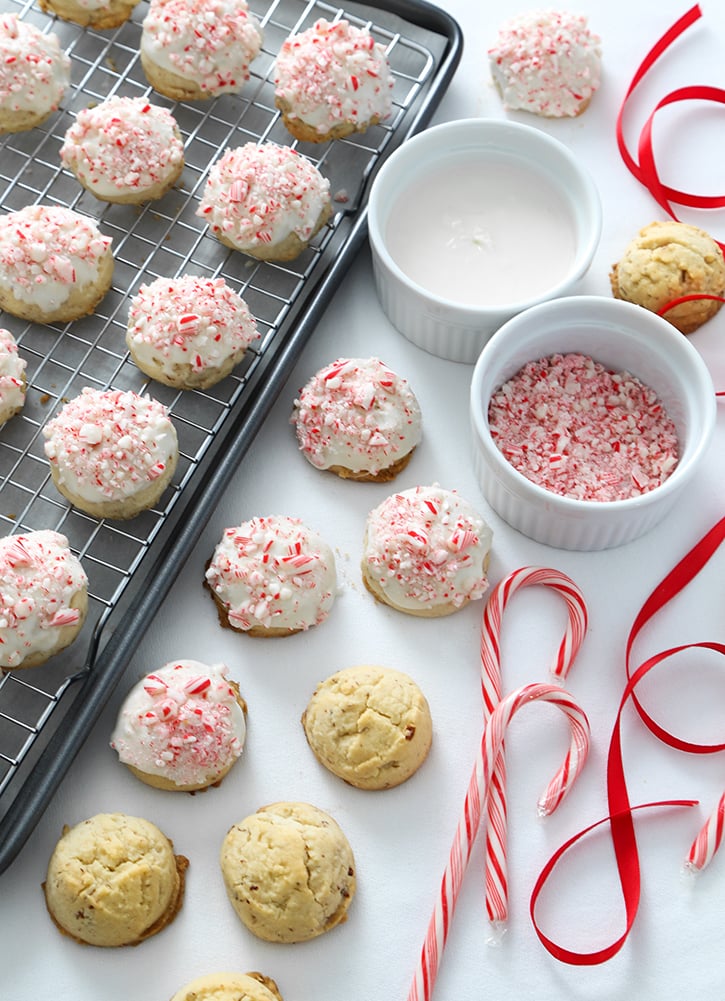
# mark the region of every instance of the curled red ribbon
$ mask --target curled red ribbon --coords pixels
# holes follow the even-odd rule
[[[669,746],[688,753],[709,754],[725,750],[725,743],[702,744],[681,739],[659,724],[643,707],[636,693],[637,685],[649,671],[686,649],[706,649],[725,656],[725,644],[714,642],[699,642],[672,647],[648,658],[636,670],[632,670],[632,650],[636,639],[643,627],[696,577],[725,540],[725,517],[705,534],[652,591],[634,620],[626,644],[626,661],[627,681],[617,714],[607,759],[607,787],[609,816],[591,825],[571,838],[552,856],[537,880],[530,901],[530,914],[539,939],[555,958],[574,965],[592,965],[602,963],[613,957],[623,946],[634,924],[641,895],[641,881],[638,850],[634,822],[635,811],[652,807],[696,805],[696,800],[675,800],[631,806],[628,795],[621,742],[621,722],[623,710],[630,698],[646,727],[660,740]],[[541,892],[557,863],[568,849],[592,830],[609,823],[626,917],[625,931],[616,940],[607,946],[588,953],[573,951],[560,946],[543,933],[536,922],[536,905]]]
[[[638,163],[629,152],[624,136],[623,121],[628,100],[645,75],[681,34],[703,15],[697,3],[689,10],[662,36],[645,57],[634,75],[620,107],[616,122],[616,135],[619,151],[626,166],[635,178],[650,192],[657,202],[670,217],[677,221],[677,217],[672,207],[672,203],[693,208],[708,209],[725,207],[725,195],[708,196],[689,193],[667,186],[661,181],[654,157],[652,135],[655,116],[660,109],[673,104],[688,101],[703,101],[725,104],[725,90],[710,86],[689,86],[672,91],[658,102],[642,127],[638,142]],[[725,244],[717,241],[721,249],[725,249]]]

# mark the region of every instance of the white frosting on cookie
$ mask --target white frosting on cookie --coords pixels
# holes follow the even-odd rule
[[[209,96],[239,91],[249,76],[249,65],[260,52],[262,41],[262,33],[257,19],[249,13],[245,0],[151,0],[142,28],[141,53],[160,68],[193,82]]]
[[[26,361],[20,356],[17,344],[11,332],[4,328],[0,328],[0,425],[24,407],[25,398],[25,377]]]
[[[308,240],[316,230],[321,215],[330,201],[329,182],[307,158],[291,148],[267,142],[263,144],[248,143],[241,147],[227,150],[218,162],[212,165],[197,214],[206,220],[211,229],[241,250],[280,243],[293,233],[303,241]]]
[[[59,153],[63,165],[74,173],[85,187],[101,198],[139,195],[177,175],[184,161],[184,150],[175,119],[169,110],[149,103],[145,98],[114,96],[93,107],[82,109],[66,133]]]
[[[69,401],[44,427],[45,453],[61,481],[71,493],[93,503],[126,499],[142,489],[163,474],[174,459],[178,445],[176,432],[164,405],[153,399],[130,391],[112,390],[103,391],[85,387],[79,395]]]
[[[375,41],[367,28],[358,28],[343,20],[332,22],[320,18],[311,28],[289,37],[282,44],[275,63],[275,96],[282,102],[286,116],[299,119],[323,135],[338,126],[348,122],[363,129],[372,119],[383,120],[390,115],[392,108],[392,91],[394,84],[384,47]]]
[[[243,631],[258,627],[280,629],[303,630],[321,622],[327,617],[336,595],[336,569],[332,550],[317,533],[304,525],[299,519],[285,516],[254,517],[239,526],[226,529],[214,553],[206,572],[206,582],[226,611],[231,627]]]
[[[166,778],[180,786],[210,783],[230,766],[242,753],[246,734],[245,714],[235,689],[228,680],[228,668],[222,664],[209,665],[193,660],[182,660],[169,663],[139,681],[130,691],[121,706],[111,738],[111,746],[117,751],[120,761],[144,773]]]
[[[190,365],[194,372],[202,373],[210,368],[219,368],[230,358],[240,360],[247,348],[259,335],[256,324],[245,302],[227,284],[223,278],[205,278],[190,275],[172,279],[160,278],[140,288],[129,309],[127,344],[145,371],[159,365],[168,376],[174,376],[180,366]]]
[[[587,28],[587,16],[554,10],[540,10],[517,15],[502,25],[495,43],[488,51],[491,74],[501,93],[504,105],[508,110],[524,110],[548,117],[569,117],[577,115],[599,87],[601,71],[601,39]]]
[[[375,474],[398,461],[410,452],[421,441],[421,414],[419,404],[407,381],[396,374],[377,358],[340,358],[318,371],[303,388],[295,403],[292,417],[301,451],[314,466],[323,470],[336,465],[357,472],[368,471]]]
[[[56,110],[70,82],[70,58],[61,48],[56,34],[43,34],[35,25],[19,19],[15,14],[5,13],[0,16],[0,106],[4,112],[25,113],[42,116]]]
[[[102,234],[94,220],[71,209],[61,206],[31,205],[22,209],[0,216],[0,283],[7,285],[18,300],[50,312],[65,303],[73,290],[93,284],[98,278],[101,261],[110,250],[112,239]]]
[[[363,559],[365,571],[394,605],[404,609],[432,608],[450,604],[459,607],[467,601],[481,598],[488,586],[485,568],[492,541],[492,530],[470,504],[456,493],[436,485],[419,486],[390,496],[369,513],[366,525]]]
[[[72,598],[87,588],[87,576],[78,558],[71,552],[67,538],[60,533],[48,529],[8,537],[0,539],[0,663],[1,668],[17,668],[30,654],[52,653],[58,643],[60,627],[78,624],[82,613],[71,605]]]

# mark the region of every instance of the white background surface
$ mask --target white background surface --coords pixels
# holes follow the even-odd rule
[[[606,814],[605,765],[608,744],[624,682],[623,646],[636,611],[662,576],[724,512],[723,414],[705,467],[678,508],[647,537],[617,550],[593,554],[560,552],[535,544],[506,526],[488,509],[471,472],[467,402],[471,368],[426,355],[393,331],[377,304],[366,249],[337,293],[288,385],[132,662],[124,679],[22,854],[0,879],[0,994],[5,1001],[55,1000],[166,1001],[188,979],[220,969],[259,970],[277,980],[285,1001],[405,1001],[443,871],[481,732],[478,650],[481,603],[441,621],[414,620],[375,604],[360,583],[358,565],[364,517],[393,488],[344,482],[316,471],[299,456],[288,419],[296,390],[317,368],[340,355],[378,355],[411,381],[423,407],[425,439],[395,488],[436,481],[473,501],[493,525],[492,583],[521,565],[547,565],[571,574],[587,596],[592,621],[569,686],[592,720],[593,748],[585,773],[556,815],[543,821],[536,816],[536,797],[559,763],[567,740],[563,720],[546,706],[520,715],[508,733],[511,919],[502,941],[490,945],[483,904],[481,840],[476,844],[434,993],[437,1001],[671,999],[723,996],[725,973],[721,936],[725,856],[695,879],[683,873],[682,861],[692,839],[725,786],[723,756],[687,756],[660,745],[629,708],[622,725],[625,764],[632,803],[675,797],[701,800],[696,809],[642,813],[636,820],[643,876],[642,904],[632,934],[619,954],[603,966],[574,968],[552,959],[537,939],[527,911],[533,882],[547,859],[565,839]],[[173,926],[135,949],[98,950],[60,936],[46,914],[40,883],[61,828],[101,811],[122,811],[154,820],[190,860],[185,906]],[[218,864],[219,847],[228,826],[276,799],[306,799],[331,813],[344,828],[356,855],[359,888],[346,923],[314,942],[286,947],[258,942],[239,922],[226,899]],[[249,735],[245,755],[221,787],[197,796],[159,792],[141,785],[118,763],[107,742],[121,697],[135,679],[169,660],[186,657],[228,663],[249,705]],[[284,640],[255,641],[220,629],[212,602],[201,586],[204,564],[223,529],[255,514],[294,514],[322,530],[337,552],[341,592],[329,620],[316,630]],[[359,662],[378,662],[406,671],[418,680],[431,705],[436,735],[430,757],[414,778],[397,790],[368,794],[348,787],[315,764],[298,720],[316,683],[336,670]],[[601,90],[580,120],[551,122],[513,114],[565,141],[589,167],[603,196],[604,228],[601,247],[579,291],[609,295],[608,271],[638,228],[663,214],[624,168],[615,145],[615,115],[632,74],[652,42],[686,10],[686,3],[662,0],[646,16],[625,0],[592,0],[585,11],[603,40],[604,74]],[[586,951],[607,945],[624,930],[624,917],[605,827],[578,847],[560,868],[542,908],[546,931],[562,945]],[[658,159],[667,182],[715,194],[721,187],[723,110],[685,105],[664,114],[655,131]],[[647,687],[647,704],[683,738],[721,741],[725,685],[722,664],[707,661],[660,668]],[[504,116],[484,55],[502,18],[527,7],[511,1],[449,0],[466,36],[462,64],[435,117]],[[710,0],[702,18],[672,50],[640,90],[628,116],[630,142],[654,103],[675,87],[702,82],[724,87],[725,7]],[[551,593],[531,588],[515,599],[504,619],[504,687],[548,679],[548,662],[562,629],[563,609]],[[636,648],[637,661],[672,644],[696,640],[722,640],[724,550],[643,635]],[[725,390],[725,310],[691,339],[710,365],[716,388]],[[723,219],[681,214],[725,238]]]

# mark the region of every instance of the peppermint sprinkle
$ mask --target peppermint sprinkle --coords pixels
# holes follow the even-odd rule
[[[677,465],[679,454],[676,428],[654,391],[628,372],[612,372],[586,355],[574,353],[563,355],[557,354],[527,364],[492,396],[488,416],[492,438],[512,466],[534,483],[554,493],[580,500],[617,501],[644,494],[661,485]]]

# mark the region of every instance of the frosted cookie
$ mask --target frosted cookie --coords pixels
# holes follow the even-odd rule
[[[318,761],[331,772],[357,788],[371,790],[380,790],[400,785],[414,774],[427,757],[432,741],[432,721],[428,703],[418,685],[407,674],[384,667],[361,665],[338,671],[317,686],[302,716],[302,723],[308,743]]]
[[[21,669],[39,666],[70,645],[77,637],[86,618],[88,606],[88,578],[79,560],[70,550],[68,539],[60,533],[50,530],[39,530],[23,534],[13,535],[0,539],[0,650],[0,669]]]
[[[421,438],[421,414],[419,404],[407,381],[396,374],[377,358],[340,358],[318,371],[301,390],[291,418],[302,454],[316,468],[333,472],[344,478],[382,482],[392,480],[408,463]]]
[[[62,164],[73,173],[82,185],[100,200],[117,203],[136,204],[161,198],[177,181],[184,168],[184,148],[177,124],[171,112],[164,108],[150,104],[145,98],[113,96],[95,106],[79,110],[75,121],[66,132],[59,152]]]
[[[287,943],[306,941],[323,934],[345,920],[356,889],[354,856],[346,836],[333,818],[315,806],[302,802],[278,802],[261,808],[255,813],[231,827],[223,841],[220,859],[222,873],[229,900],[246,928],[259,938],[270,942]]]
[[[489,64],[493,80],[501,95],[505,109],[512,111],[521,110],[549,118],[575,117],[584,112],[601,83],[601,38],[589,30],[586,16],[557,10],[537,10],[516,15],[501,25],[496,40],[488,52]]]
[[[10,13],[0,14],[0,133],[25,131],[42,123],[59,105],[70,83],[70,57],[61,49],[58,37],[54,33],[44,34],[40,29]]]
[[[299,519],[285,516],[254,517],[236,527],[227,528],[215,550],[206,571],[204,583],[214,598],[222,625],[252,636],[286,636],[319,624],[327,618],[336,594],[336,570],[334,556],[329,546],[318,533],[304,525]]]
[[[224,245],[263,260],[287,261],[296,258],[307,246],[312,238],[327,222],[331,214],[329,182],[309,160],[289,147],[267,142],[263,144],[248,143],[241,147],[230,149],[211,167],[197,214],[206,221],[210,229]]]
[[[181,389],[205,389],[225,378],[243,358],[249,345],[259,337],[257,326],[245,302],[226,283],[223,278],[205,278],[189,275],[174,279],[160,278],[140,288],[129,309],[126,343],[133,360],[146,375],[164,384]]]
[[[433,485],[419,486],[390,496],[368,514],[363,542],[362,575],[366,587],[379,600],[400,611],[413,615],[431,617],[451,614],[471,601],[482,597],[488,586],[486,574],[492,538],[491,529],[470,504],[455,492]]]
[[[48,13],[56,15],[63,19],[83,26],[101,30],[109,30],[123,25],[130,17],[139,0],[39,0],[39,6]]]
[[[77,508],[99,518],[127,519],[156,504],[172,479],[178,461],[178,445],[176,432],[164,405],[153,399],[129,391],[111,390],[103,391],[85,387],[79,395],[69,401],[44,427],[45,453],[49,461],[53,482],[61,494]]]
[[[245,0],[151,0],[142,27],[140,55],[143,69],[150,84],[158,92],[174,100],[194,100],[211,98],[223,93],[237,93],[249,78],[249,65],[260,53],[262,42],[262,32],[258,21],[249,11]]]
[[[220,972],[199,977],[189,982],[176,992],[170,1001],[284,1001],[274,980],[256,972],[244,973],[228,972]]]
[[[699,294],[725,296],[725,263],[721,249],[709,234],[696,226],[674,221],[656,221],[644,227],[627,246],[619,262],[611,269],[610,282],[614,297],[634,303],[656,313],[660,312],[668,303],[683,296]],[[693,299],[666,311],[662,316],[683,333],[690,334],[718,312],[723,304],[716,299]]]
[[[392,91],[394,84],[384,47],[375,41],[367,27],[357,28],[344,19],[335,22],[319,19],[308,29],[288,37],[280,48],[274,67],[275,103],[282,113],[284,123],[290,133],[300,141],[321,142],[346,136],[354,132],[365,132],[367,128],[389,117],[392,109]]]
[[[227,677],[228,671],[224,664],[208,665],[192,660],[173,661],[143,678],[133,686],[121,705],[111,739],[111,746],[118,753],[119,759],[135,776],[149,785],[166,790],[195,791],[219,785],[242,753],[246,734],[246,704],[236,683]]]
[[[43,888],[48,911],[60,931],[81,943],[105,947],[134,945],[158,933],[175,918],[182,904],[187,858],[174,854],[173,843],[152,823],[142,818],[119,813],[101,813],[70,827],[66,827],[51,856]]]
[[[0,308],[29,321],[47,323],[71,321],[92,312],[110,288],[114,264],[111,247],[111,238],[103,235],[94,220],[62,206],[32,205],[0,216]]]
[[[12,417],[21,411],[25,403],[26,391],[26,361],[20,356],[17,344],[11,332],[4,328],[0,328],[0,428]]]

